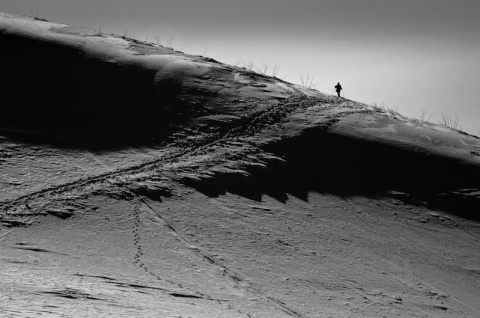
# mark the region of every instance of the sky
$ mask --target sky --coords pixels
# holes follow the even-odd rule
[[[342,84],[346,98],[370,104],[383,104],[405,115],[418,118],[423,111],[432,115],[430,120],[437,123],[443,113],[453,119],[457,117],[464,130],[480,133],[480,18],[480,0],[134,0],[0,0],[0,11],[20,15],[36,15],[47,20],[98,29],[102,32],[130,36],[142,40],[158,37],[163,45],[170,42],[173,48],[191,54],[205,55],[224,63],[235,64],[253,62],[257,67],[268,66],[267,75],[277,66],[277,77],[298,84],[307,79],[321,92],[333,94],[333,87],[338,81]]]

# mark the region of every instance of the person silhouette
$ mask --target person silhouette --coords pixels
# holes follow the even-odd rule
[[[340,97],[340,93],[342,89],[342,87],[339,82],[338,82],[336,86],[334,86],[335,89],[337,93],[338,97]]]

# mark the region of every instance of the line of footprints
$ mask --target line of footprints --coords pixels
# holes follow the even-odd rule
[[[140,243],[139,229],[140,225],[140,212],[137,206],[133,211],[134,222],[133,226],[134,244],[136,248],[136,252],[135,254],[133,263],[138,266],[142,268],[148,273],[158,278],[158,277],[149,271],[146,265],[141,261],[141,257],[144,253],[142,247]]]
[[[186,287],[181,284],[163,278],[149,270],[145,263],[140,259],[144,254],[142,246],[140,243],[140,235],[139,231],[141,223],[140,218],[140,210],[136,206],[132,213],[134,220],[133,228],[134,244],[136,248],[136,252],[135,254],[133,263],[143,269],[147,273],[152,276],[159,281],[166,282],[179,288],[187,291],[193,294],[198,294],[197,292]]]

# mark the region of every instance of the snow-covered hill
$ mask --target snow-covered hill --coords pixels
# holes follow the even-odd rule
[[[468,317],[480,315],[479,246],[480,166],[479,139],[438,125],[412,120],[371,106],[325,94],[202,57],[127,38],[39,20],[0,14],[0,54],[2,98],[0,109],[0,278],[0,313],[10,316],[129,317]]]

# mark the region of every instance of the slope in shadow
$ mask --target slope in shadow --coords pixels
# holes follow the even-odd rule
[[[11,133],[13,138],[54,143],[63,146],[102,149],[156,143],[189,120],[191,114],[178,99],[174,90],[167,85],[162,88],[171,94],[159,94],[154,85],[154,71],[127,64],[123,65],[89,56],[72,46],[44,42],[13,35],[0,34],[2,49],[0,53],[0,84],[2,88],[2,103],[0,107],[0,130]],[[267,169],[248,168],[249,176],[220,174],[209,181],[205,180],[198,182],[190,181],[186,183],[213,197],[228,191],[259,201],[264,193],[285,202],[290,194],[306,200],[310,191],[327,192],[346,196],[355,195],[385,195],[393,190],[408,194],[405,198],[471,218],[480,219],[475,210],[479,205],[480,197],[458,189],[480,189],[479,167],[470,166],[450,158],[398,148],[392,145],[375,143],[342,136],[330,132],[327,126],[303,131],[301,135],[265,145],[262,149],[285,159],[287,163],[269,163]],[[292,103],[276,115],[266,124],[273,125],[291,110],[299,108],[296,103]],[[182,109],[188,111],[176,112],[171,110]],[[251,116],[258,118],[261,113],[256,113]],[[227,124],[226,131],[233,129]],[[245,121],[254,121],[246,116]],[[32,133],[27,136],[24,131]]]
[[[282,202],[286,201],[289,194],[306,201],[310,192],[329,193],[345,197],[359,195],[374,197],[394,195],[398,198],[413,204],[420,204],[471,219],[480,220],[478,209],[480,205],[480,197],[456,190],[463,189],[480,189],[480,169],[472,165],[468,165],[453,159],[416,151],[412,151],[385,144],[346,137],[329,132],[326,128],[309,129],[299,136],[264,146],[265,150],[285,159],[286,163],[270,164],[267,169],[247,169],[250,177],[225,174],[217,175],[214,179],[197,182],[188,179],[186,184],[209,196],[215,197],[228,192],[259,201],[264,193]]]
[[[11,137],[35,141],[52,142],[60,145],[103,148],[114,147],[135,143],[151,142],[165,135],[171,123],[165,110],[166,105],[179,102],[167,98],[159,99],[154,88],[154,72],[136,66],[122,65],[87,56],[81,51],[73,47],[43,42],[18,36],[1,34],[0,39],[2,46],[1,55],[0,84],[2,88],[2,102],[0,108],[0,129],[5,133],[10,132]]]

